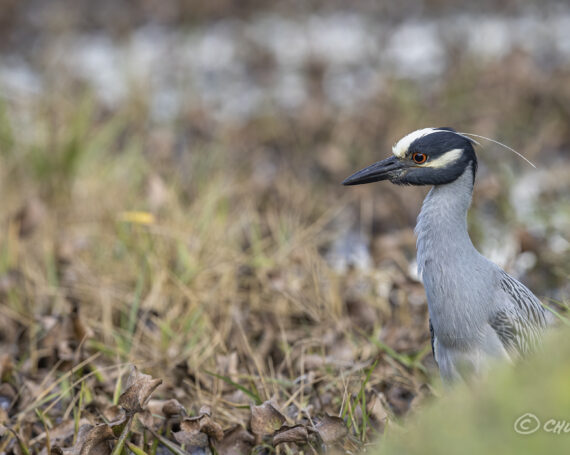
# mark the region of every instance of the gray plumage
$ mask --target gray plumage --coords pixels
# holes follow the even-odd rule
[[[547,312],[540,302],[526,287],[483,256],[475,249],[468,234],[466,217],[471,201],[477,163],[471,140],[449,129],[430,128],[414,132],[400,140],[393,148],[394,156],[368,167],[345,180],[344,184],[351,185],[387,179],[398,184],[434,185],[424,200],[416,227],[418,271],[424,284],[428,303],[433,352],[444,382],[449,383],[486,371],[491,359],[513,360],[534,350],[547,323]]]
[[[478,252],[474,247],[468,234],[466,218],[471,199],[473,184],[473,170],[469,165],[460,177],[451,183],[435,186],[429,193],[424,202],[416,225],[418,270],[425,287],[434,335],[433,342],[434,354],[442,376],[447,381],[452,381],[471,373],[484,370],[490,357],[511,359],[527,353],[535,346],[541,331],[546,325],[546,313],[539,300],[524,286]]]

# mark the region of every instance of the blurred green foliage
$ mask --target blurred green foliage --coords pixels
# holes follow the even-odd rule
[[[384,455],[399,454],[420,454],[424,455],[448,453],[522,455],[542,453],[547,454],[561,454],[570,452],[570,332],[566,328],[551,334],[541,351],[517,366],[503,365],[493,370],[490,376],[484,380],[467,385],[458,386],[419,413],[401,428],[388,428],[386,438],[375,453]]]

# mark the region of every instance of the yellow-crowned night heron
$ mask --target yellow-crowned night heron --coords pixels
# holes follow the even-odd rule
[[[536,345],[547,323],[547,311],[529,289],[506,273],[498,266],[481,255],[472,244],[467,229],[466,217],[471,201],[477,165],[477,160],[473,146],[474,141],[450,128],[426,128],[410,133],[393,146],[393,156],[359,171],[346,179],[343,185],[355,185],[385,180],[401,185],[433,185],[424,202],[416,225],[418,270],[426,291],[429,313],[433,352],[443,380],[448,383],[471,376],[487,369],[489,360],[493,358],[514,359],[531,351]]]

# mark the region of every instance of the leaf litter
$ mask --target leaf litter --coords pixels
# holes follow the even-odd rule
[[[1,116],[0,188],[4,204],[0,234],[0,453],[207,453],[356,453],[433,395],[430,382],[436,367],[431,358],[424,291],[414,270],[415,240],[411,227],[424,194],[421,189],[384,187],[382,197],[370,187],[347,193],[338,183],[360,163],[378,159],[378,150],[388,150],[405,125],[418,122],[409,112],[425,112],[444,121],[451,98],[443,88],[426,101],[410,100],[401,105],[400,93],[409,89],[392,80],[390,90],[342,118],[310,101],[298,115],[285,119],[261,115],[242,125],[217,125],[206,112],[188,110],[176,125],[155,126],[139,111],[150,102],[141,92],[121,110],[111,112],[88,100],[89,109],[52,98],[32,100],[24,115],[35,134],[25,138],[13,128],[23,113],[8,105],[9,116]],[[539,293],[561,297],[567,289],[567,241],[549,242],[549,231],[559,236],[566,219],[559,201],[567,191],[568,179],[550,179],[553,170],[547,167],[541,181],[549,182],[548,191],[537,190],[536,203],[525,211],[541,228],[508,235],[524,252],[535,256],[541,267],[526,270],[528,281]],[[531,112],[538,122],[522,142],[543,143],[554,152],[569,140],[567,123],[547,119],[533,100],[541,97],[533,71],[514,71],[525,79],[511,86],[512,65],[507,72],[481,70],[482,87],[468,87],[479,106],[493,105],[497,95],[490,87],[512,86],[504,103],[509,112]],[[492,178],[482,166],[472,212],[476,221],[490,211],[508,221],[498,201],[509,198],[507,179],[497,167]],[[489,110],[481,116],[498,130],[479,132],[497,138],[497,131],[512,131],[501,111]],[[549,85],[557,100],[566,86],[567,74],[560,74]],[[541,159],[539,146],[524,150],[534,161]],[[327,68],[308,74],[318,86]],[[555,164],[561,176],[568,174],[567,164]],[[513,61],[524,69],[531,61]]]

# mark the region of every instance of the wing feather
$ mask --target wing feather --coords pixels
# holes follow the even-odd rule
[[[489,323],[509,353],[523,356],[533,351],[536,347],[543,331],[547,325],[546,311],[539,300],[524,285],[502,271],[499,284],[507,300],[506,305],[503,306],[491,316]]]

